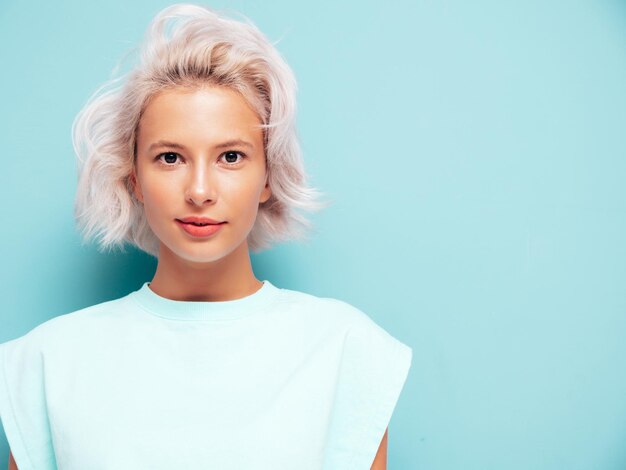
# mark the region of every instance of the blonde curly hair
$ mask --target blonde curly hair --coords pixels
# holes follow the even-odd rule
[[[296,82],[292,71],[275,47],[249,20],[239,21],[227,18],[208,8],[189,4],[177,4],[166,8],[157,14],[150,24],[141,48],[138,63],[126,74],[108,81],[97,90],[76,117],[72,127],[73,144],[77,157],[79,177],[75,203],[75,217],[84,241],[97,239],[100,249],[122,248],[126,241],[154,256],[158,256],[159,241],[148,225],[142,206],[133,193],[131,178],[136,158],[136,131],[142,113],[151,97],[160,91],[178,87],[192,88],[207,85],[225,86],[240,93],[258,114],[262,123],[271,198],[260,206],[255,223],[248,237],[249,248],[256,252],[269,247],[273,242],[304,238],[311,224],[299,211],[319,210],[325,203],[319,201],[321,193],[307,184],[295,122],[296,106]]]

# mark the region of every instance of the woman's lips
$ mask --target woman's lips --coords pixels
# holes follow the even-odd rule
[[[201,226],[183,222],[177,219],[176,222],[185,232],[194,237],[201,238],[205,238],[217,233],[226,222],[220,222],[222,223],[203,225]]]

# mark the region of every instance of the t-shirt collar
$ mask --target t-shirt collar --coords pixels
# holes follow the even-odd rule
[[[145,282],[140,289],[129,294],[142,308],[150,313],[163,318],[174,320],[209,320],[224,320],[240,318],[265,310],[272,302],[280,290],[268,280],[263,280],[261,288],[249,295],[238,299],[223,301],[185,301],[168,299],[157,294],[149,288],[149,282]]]

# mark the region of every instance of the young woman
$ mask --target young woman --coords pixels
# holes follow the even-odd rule
[[[11,450],[11,467],[22,470],[221,469],[386,469],[387,427],[410,368],[412,350],[374,323],[366,314],[345,302],[281,288],[255,277],[248,252],[303,235],[308,223],[299,211],[319,207],[316,190],[307,186],[295,129],[295,82],[292,72],[275,48],[251,23],[230,20],[198,5],[173,5],[157,15],[150,26],[136,67],[122,80],[116,80],[97,92],[78,116],[73,130],[80,171],[75,214],[86,239],[97,238],[103,249],[129,242],[159,258],[154,278],[126,296],[48,320],[22,337],[0,345],[0,413]]]

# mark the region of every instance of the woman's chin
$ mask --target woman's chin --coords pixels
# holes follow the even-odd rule
[[[247,250],[247,245],[244,240],[242,244],[226,247],[221,244],[213,243],[197,243],[185,244],[185,246],[171,246],[161,243],[161,248],[159,254],[159,261],[182,263],[188,266],[196,265],[200,267],[226,261],[227,259],[232,258],[234,253],[243,249]]]

